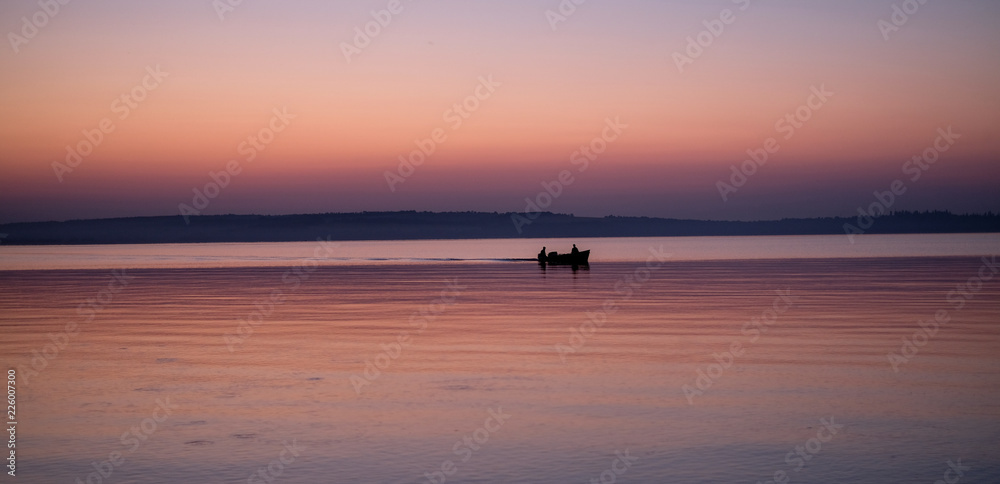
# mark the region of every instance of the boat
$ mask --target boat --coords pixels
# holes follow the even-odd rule
[[[549,252],[544,259],[539,255],[538,259],[540,264],[557,265],[571,265],[576,266],[585,265],[589,265],[589,260],[590,250],[580,251],[576,253],[560,254],[556,252]]]

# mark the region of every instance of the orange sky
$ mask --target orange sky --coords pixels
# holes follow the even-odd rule
[[[925,4],[885,41],[877,23],[892,14],[892,1],[768,2],[740,10],[743,1],[587,2],[553,30],[545,14],[559,2],[410,2],[348,63],[340,46],[389,2],[246,1],[221,19],[207,1],[188,0],[155,5],[117,0],[96,5],[74,2],[64,6],[28,42],[0,51],[0,205],[0,221],[171,214],[231,159],[241,160],[244,169],[204,213],[272,213],[410,209],[517,211],[561,170],[574,168],[569,155],[600,134],[607,118],[617,117],[629,126],[550,209],[558,212],[731,219],[847,215],[899,175],[901,164],[933,143],[938,128],[952,126],[963,137],[897,209],[997,210],[1000,145],[999,5],[991,0]],[[714,185],[768,137],[780,137],[774,123],[806,102],[813,85],[836,93],[790,139],[780,139],[781,151],[726,203]],[[448,138],[394,193],[388,189],[383,173],[437,128]],[[672,57],[727,7],[736,19],[681,73]],[[52,166],[107,118],[115,128],[60,182]],[[251,163],[238,146],[268,124],[277,108],[296,116]],[[500,85],[457,127],[447,111],[474,93],[481,76],[491,76]],[[0,5],[3,29],[20,34],[23,16],[37,15],[38,3],[17,1]],[[120,95],[131,92],[148,95],[124,119]],[[137,88],[156,65],[168,75],[152,90]]]

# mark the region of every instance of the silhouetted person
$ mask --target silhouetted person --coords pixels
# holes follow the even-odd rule
[[[575,244],[573,244],[573,247],[571,251],[571,254],[575,256],[579,254],[579,251]]]
[[[544,247],[538,255],[538,260],[539,262],[544,264],[547,260],[546,251],[546,247]]]

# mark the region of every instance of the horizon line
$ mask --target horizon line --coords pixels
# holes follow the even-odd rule
[[[203,219],[217,217],[281,217],[335,215],[393,214],[405,213],[442,215],[453,214],[471,214],[513,216],[526,214],[522,212],[477,211],[473,210],[459,211],[399,210],[367,211],[349,212],[324,212],[271,214],[251,213],[241,214],[235,213],[208,215],[188,215],[189,219]],[[771,219],[735,220],[681,218],[628,215],[583,216],[570,213],[559,213],[547,211],[535,212],[540,215],[546,215],[593,219],[616,218],[732,223],[754,223],[796,220],[837,219],[851,219],[857,215],[835,215],[804,217],[786,217]],[[184,215],[173,214],[169,215],[146,215],[88,218],[78,218],[59,220],[41,220],[14,222],[0,222],[0,226],[25,224],[63,223],[114,220],[166,218],[178,217],[183,219]],[[956,216],[982,216],[991,217],[1000,216],[1000,213],[995,213],[991,210],[980,212],[954,213],[949,210],[906,210],[892,211],[873,217],[879,218],[904,214],[920,214],[925,215],[938,214]]]

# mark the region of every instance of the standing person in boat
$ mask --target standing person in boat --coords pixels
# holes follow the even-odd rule
[[[544,247],[538,255],[538,259],[540,263],[545,263],[547,260],[546,251],[546,247]]]
[[[579,251],[576,245],[574,243],[572,248],[571,253],[574,257],[575,256],[579,254]]]

